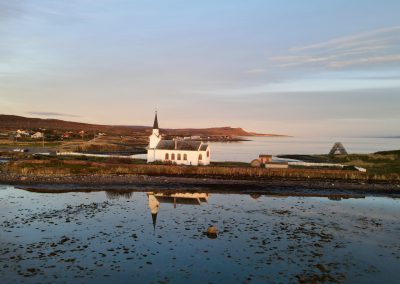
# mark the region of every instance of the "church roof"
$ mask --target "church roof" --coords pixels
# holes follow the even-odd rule
[[[201,141],[185,141],[177,140],[179,141],[171,140],[161,140],[158,144],[156,148],[156,149],[165,150],[181,150],[194,151],[198,151],[200,147],[200,145],[202,145],[201,149],[206,144],[203,144],[203,146]],[[176,148],[175,145],[175,141],[176,143]],[[200,149],[200,151],[204,151],[202,150]]]
[[[153,125],[153,129],[159,129],[158,124],[157,111],[155,114],[154,124]]]
[[[206,151],[208,147],[208,144],[202,144],[199,150],[202,151]]]

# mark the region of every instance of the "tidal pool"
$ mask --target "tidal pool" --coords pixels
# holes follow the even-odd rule
[[[37,193],[0,185],[0,283],[110,283],[221,283],[298,283],[313,282],[376,283],[399,283],[398,273],[400,266],[400,200],[378,197],[350,199],[311,197],[283,197],[259,195],[219,194],[194,194],[181,192],[172,195],[150,192],[113,191],[57,193]],[[210,225],[218,227],[218,236],[212,239],[205,233]]]

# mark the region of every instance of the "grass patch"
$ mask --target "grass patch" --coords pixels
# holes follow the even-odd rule
[[[211,166],[220,167],[249,167],[251,166],[250,163],[240,162],[229,161],[225,162],[210,162]]]
[[[400,151],[391,151],[391,153],[387,153],[361,154],[341,155],[329,157],[330,161],[347,165],[357,166],[366,168],[369,173],[376,174],[389,174],[391,173],[400,174]]]

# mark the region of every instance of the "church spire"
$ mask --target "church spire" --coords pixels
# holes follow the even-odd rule
[[[158,124],[157,111],[155,113],[155,117],[153,127],[153,129],[159,129]]]

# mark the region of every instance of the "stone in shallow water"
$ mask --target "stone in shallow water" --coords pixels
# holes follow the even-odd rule
[[[207,230],[207,235],[208,237],[213,239],[218,237],[217,236],[218,231],[217,227],[213,226],[210,226]]]

